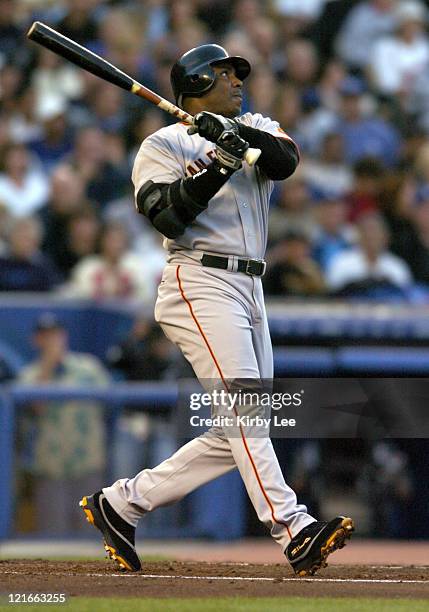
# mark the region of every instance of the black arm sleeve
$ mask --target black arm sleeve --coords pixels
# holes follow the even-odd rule
[[[282,180],[287,178],[293,174],[299,162],[299,155],[298,150],[294,142],[286,138],[278,137],[258,129],[246,126],[239,123],[239,135],[248,142],[251,147],[258,148],[262,151],[256,165],[263,170],[267,177],[273,180]]]
[[[207,208],[209,201],[228,180],[232,172],[220,166],[216,160],[207,167],[192,177],[177,180],[170,184],[147,182],[140,188],[136,201],[138,211],[149,219],[156,229],[169,238],[176,238],[184,233],[187,227],[194,221],[197,216]]]

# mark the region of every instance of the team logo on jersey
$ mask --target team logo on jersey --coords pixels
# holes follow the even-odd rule
[[[210,163],[216,159],[216,153],[214,148],[206,153],[210,161],[206,163],[203,159],[199,158],[195,160],[190,164],[186,167],[187,172],[190,176],[194,176],[200,173],[200,172],[208,167]]]

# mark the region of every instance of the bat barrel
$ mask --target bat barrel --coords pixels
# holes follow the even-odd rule
[[[28,38],[87,71],[103,79],[128,91],[131,91],[135,81],[130,77],[108,62],[94,53],[46,25],[37,21],[32,24],[27,34]]]

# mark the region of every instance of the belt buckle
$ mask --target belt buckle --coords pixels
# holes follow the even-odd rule
[[[265,274],[266,268],[266,262],[263,260],[247,260],[246,263],[246,268],[245,273],[251,276],[256,276],[261,277]],[[253,272],[250,270],[250,266],[255,263],[258,264],[262,265],[262,269],[261,273],[257,274]]]

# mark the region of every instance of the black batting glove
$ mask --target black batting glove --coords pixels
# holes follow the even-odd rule
[[[202,111],[204,112],[197,113],[194,117],[193,125],[187,130],[190,135],[197,133],[202,137],[216,144],[224,131],[238,133],[238,125],[235,121],[207,111]]]
[[[224,131],[216,143],[216,149],[217,163],[227,172],[234,172],[241,168],[243,158],[250,145],[236,133],[232,131]]]

